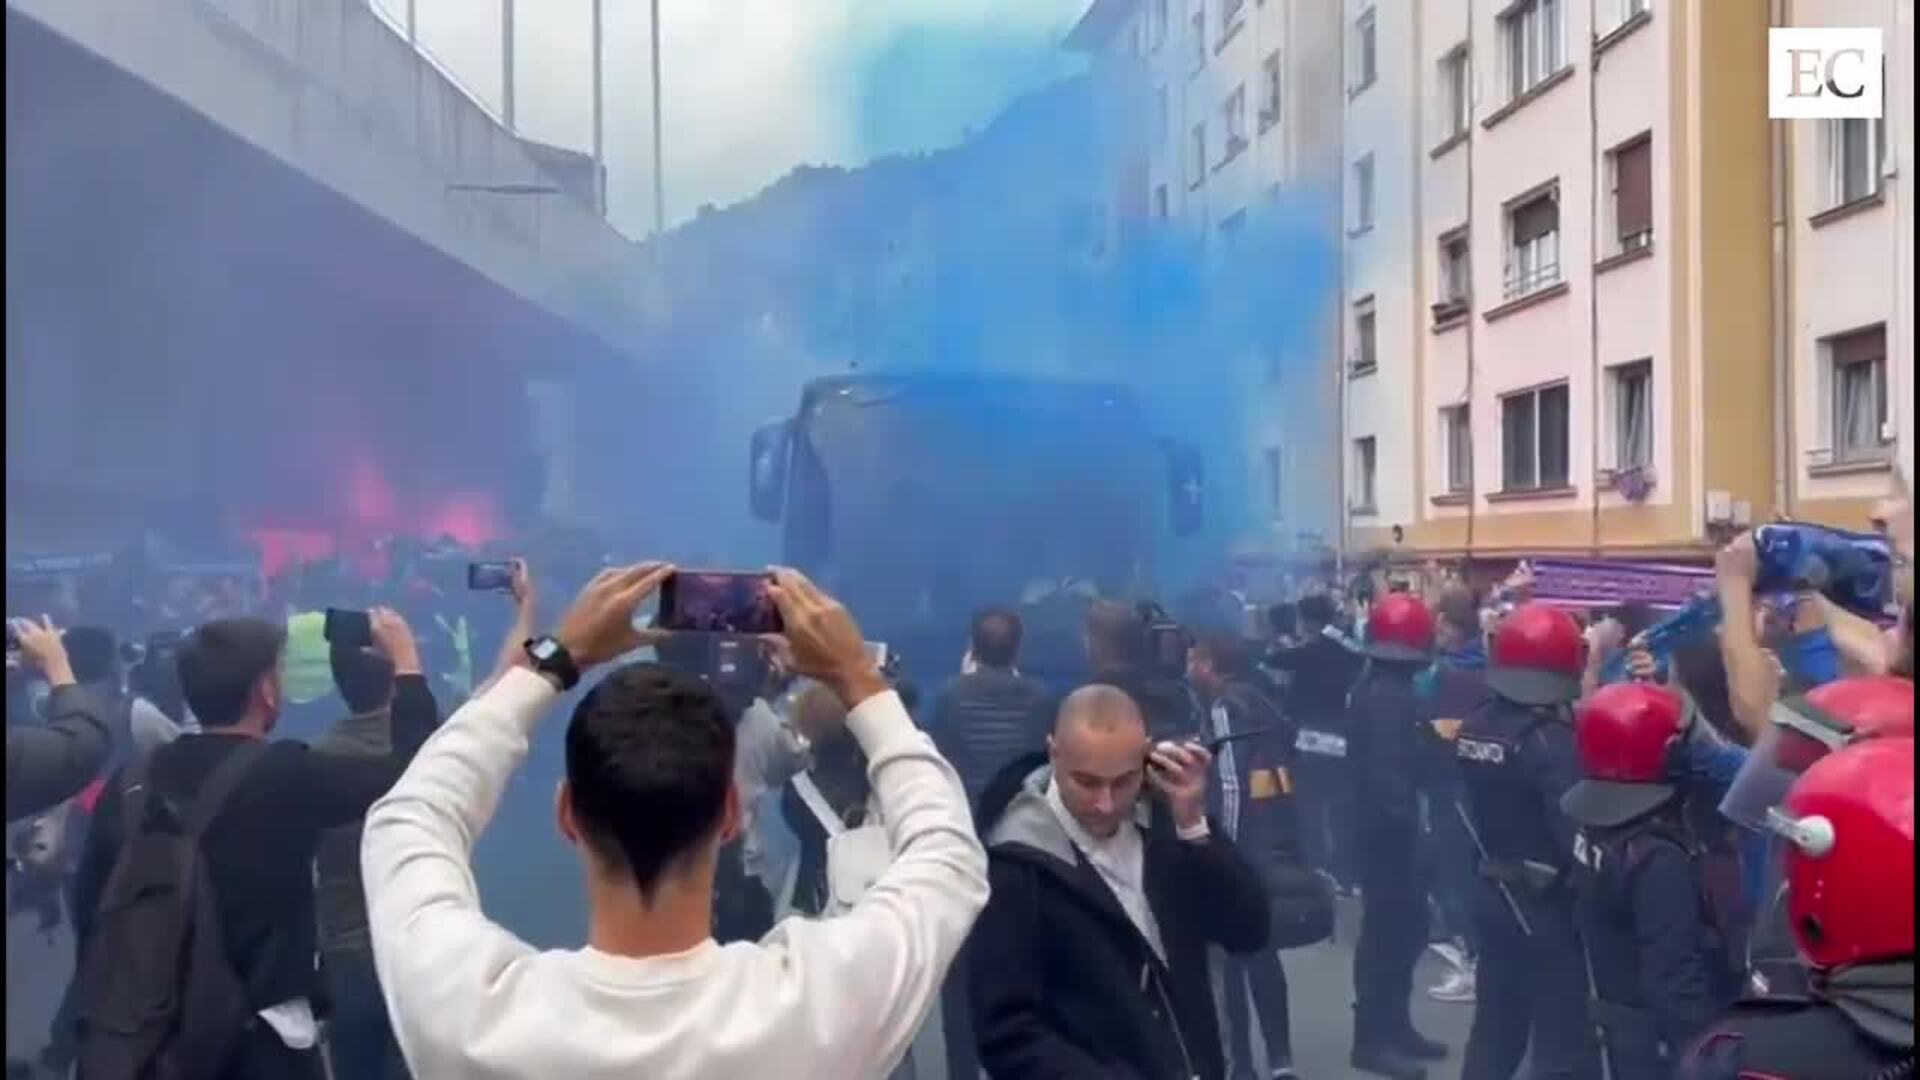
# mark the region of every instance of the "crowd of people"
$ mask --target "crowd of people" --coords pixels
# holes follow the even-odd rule
[[[8,889],[73,924],[77,962],[45,1051],[9,1076],[221,1078],[919,1076],[1204,1078],[1295,1077],[1291,1007],[1302,993],[1351,995],[1352,1071],[1415,1080],[1454,1062],[1467,1080],[1538,1077],[1898,1077],[1913,1070],[1911,508],[1892,515],[1903,615],[1891,631],[1808,584],[1770,598],[1752,536],[1735,537],[1717,557],[1718,628],[1667,648],[1649,610],[1576,613],[1532,598],[1525,567],[1492,591],[1445,572],[1313,588],[1283,604],[1191,603],[1175,618],[1154,604],[1091,598],[1084,607],[1085,675],[1065,681],[1022,671],[1025,622],[1017,606],[979,610],[956,670],[923,696],[864,637],[854,615],[797,571],[771,571],[782,632],[753,639],[652,629],[639,612],[676,570],[656,562],[598,570],[558,618],[543,622],[532,563],[515,560],[507,601],[472,609],[502,626],[492,671],[451,670],[422,639],[452,639],[444,613],[404,602],[418,590],[447,594],[426,570],[330,592],[223,591],[126,652],[107,631],[27,614],[9,621],[8,820],[17,833]],[[578,947],[542,950],[488,916],[473,852],[552,714],[568,712],[553,819],[586,884]],[[367,611],[368,640],[319,642],[317,667],[346,712],[304,739],[286,738],[309,613],[355,605]],[[1357,906],[1351,985],[1288,985],[1288,952],[1326,942]],[[1417,1030],[1411,1004],[1419,993],[1473,1011],[1464,1047]],[[1446,962],[1435,986],[1415,984],[1427,951]]]

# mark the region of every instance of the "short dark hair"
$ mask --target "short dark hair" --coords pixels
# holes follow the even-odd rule
[[[1294,633],[1297,627],[1296,605],[1287,601],[1271,605],[1267,610],[1266,617],[1269,628],[1277,637]]]
[[[1213,670],[1225,678],[1244,678],[1252,669],[1252,653],[1248,643],[1237,635],[1223,632],[1213,631],[1201,634],[1197,642],[1197,647],[1207,658]]]
[[[120,669],[116,640],[111,631],[100,627],[80,626],[70,628],[62,634],[62,644],[67,654],[72,672],[77,682],[90,683],[116,678]]]
[[[975,660],[981,665],[996,668],[1012,667],[1017,658],[1023,635],[1023,627],[1019,616],[1012,611],[1000,608],[989,608],[977,613],[972,622],[970,636],[971,651]]]
[[[1334,610],[1331,600],[1324,594],[1314,594],[1301,598],[1296,605],[1296,611],[1299,622],[1321,626],[1332,624],[1334,617]]]
[[[1138,610],[1133,605],[1111,600],[1099,600],[1090,605],[1086,615],[1085,628],[1099,662],[1132,666],[1143,662],[1147,652],[1145,625]]]
[[[1611,613],[1611,617],[1621,625],[1628,639],[1638,635],[1654,624],[1658,617],[1654,609],[1644,601],[1627,601],[1616,606]]]
[[[1434,605],[1434,613],[1438,620],[1446,624],[1459,634],[1474,637],[1480,633],[1479,603],[1474,591],[1466,585],[1451,585],[1442,589]]]
[[[356,714],[369,713],[388,705],[392,698],[395,674],[393,662],[378,653],[358,647],[335,645],[330,650],[330,665],[334,684],[350,710]]]
[[[625,869],[645,903],[650,903],[664,875],[719,828],[733,777],[735,734],[728,710],[715,690],[696,676],[651,663],[637,663],[616,670],[595,686],[575,708],[565,738],[566,775],[575,818],[590,849],[610,866]]]
[[[194,716],[205,729],[230,727],[243,721],[247,700],[257,682],[277,668],[287,639],[284,626],[254,618],[230,618],[205,623],[185,639],[180,648],[176,666],[185,699]]]

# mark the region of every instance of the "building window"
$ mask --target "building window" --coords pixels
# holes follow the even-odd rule
[[[1611,401],[1613,420],[1614,468],[1621,471],[1650,468],[1653,462],[1653,389],[1651,360],[1643,360],[1616,366],[1610,372]]]
[[[1470,119],[1469,51],[1463,44],[1447,54],[1440,62],[1439,100],[1444,111],[1441,121],[1441,129],[1447,138],[1463,135],[1467,130]]]
[[[1207,52],[1205,25],[1204,3],[1199,3],[1190,20],[1192,44],[1193,70],[1196,74],[1205,68]]]
[[[1831,408],[1829,440],[1834,463],[1884,460],[1887,452],[1888,402],[1885,325],[1833,337],[1824,342],[1829,372]]]
[[[1247,211],[1243,208],[1234,212],[1221,220],[1218,229],[1224,240],[1231,242],[1244,230],[1247,218]]]
[[[1377,78],[1377,17],[1375,9],[1369,8],[1355,20],[1353,68],[1355,74],[1350,91],[1357,93],[1371,86]]]
[[[1171,0],[1152,0],[1149,19],[1149,39],[1151,48],[1157,50],[1167,39],[1169,28],[1169,11]]]
[[[1600,31],[1602,35],[1619,27],[1634,17],[1650,11],[1651,0],[1602,0]]]
[[[1608,156],[1612,190],[1613,233],[1616,253],[1627,253],[1647,247],[1651,242],[1653,229],[1651,177],[1651,141],[1649,137],[1641,137],[1612,151]]]
[[[1239,27],[1245,6],[1246,0],[1221,0],[1221,44],[1224,45],[1226,41]]]
[[[1504,291],[1508,298],[1517,298],[1558,283],[1560,279],[1558,232],[1557,188],[1552,188],[1508,206],[1507,215],[1508,244]]]
[[[1353,229],[1354,233],[1363,233],[1372,229],[1375,223],[1375,190],[1374,159],[1372,154],[1367,154],[1353,164],[1355,219]]]
[[[1171,117],[1169,89],[1162,85],[1157,89],[1154,136],[1155,144],[1164,145],[1169,134]]]
[[[1508,68],[1508,93],[1510,98],[1519,98],[1556,73],[1565,65],[1562,0],[1520,0],[1502,16],[1501,25]]]
[[[1473,488],[1471,411],[1469,405],[1462,404],[1441,409],[1446,492],[1454,494],[1470,492]]]
[[[1249,145],[1246,127],[1245,89],[1243,85],[1238,87],[1230,94],[1221,107],[1224,135],[1222,163],[1232,160]]]
[[[1502,397],[1503,489],[1507,491],[1549,490],[1567,487],[1569,483],[1569,387],[1563,383]]]
[[[1370,296],[1356,303],[1354,309],[1354,346],[1351,361],[1351,373],[1356,376],[1369,374],[1377,370],[1377,317],[1375,301]]]
[[[1886,133],[1884,115],[1881,119],[1863,118],[1826,120],[1824,138],[1828,159],[1829,187],[1829,205],[1840,206],[1880,194],[1886,159]]]
[[[1443,236],[1439,242],[1439,273],[1440,295],[1437,303],[1452,308],[1464,308],[1470,301],[1470,254],[1468,230],[1463,228]]]
[[[1282,101],[1282,75],[1280,55],[1277,50],[1267,57],[1263,64],[1262,75],[1262,92],[1259,119],[1260,131],[1264,132],[1280,120]]]
[[[1282,451],[1279,447],[1267,447],[1264,452],[1267,478],[1267,488],[1269,509],[1272,517],[1276,519],[1281,517],[1284,492],[1284,459]]]
[[[1162,183],[1156,185],[1154,189],[1153,200],[1154,215],[1157,220],[1166,221],[1170,217],[1169,195],[1167,185]]]
[[[1372,513],[1376,506],[1377,448],[1376,438],[1370,436],[1354,440],[1354,458],[1353,511],[1361,513]]]
[[[1206,137],[1204,122],[1192,126],[1190,139],[1191,169],[1189,176],[1189,187],[1198,187],[1204,180],[1207,170]]]

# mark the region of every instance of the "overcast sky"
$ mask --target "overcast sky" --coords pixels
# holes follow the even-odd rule
[[[993,115],[1010,98],[1072,70],[1057,44],[1089,0],[662,0],[662,54],[667,210],[669,224],[692,215],[703,202],[724,205],[749,196],[801,163],[859,164],[881,153],[948,146]],[[517,0],[517,127],[529,138],[584,150],[591,148],[591,0]],[[652,209],[648,0],[603,0],[606,47],[605,107],[610,219],[636,238],[650,228]],[[501,0],[414,0],[418,40],[470,91],[497,111],[502,101]],[[408,0],[372,0],[395,24],[403,24]]]

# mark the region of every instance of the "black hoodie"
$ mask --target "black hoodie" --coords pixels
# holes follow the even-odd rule
[[[1205,842],[1181,842],[1159,802],[1142,802],[1145,889],[1167,956],[1160,961],[1100,876],[1073,844],[1044,796],[1051,775],[1043,754],[1012,762],[988,787],[981,799],[979,822],[988,853],[992,896],[969,941],[970,994],[981,1064],[996,1080],[1085,1079],[1216,1080],[1225,1074],[1205,951],[1211,943],[1242,954],[1264,946],[1268,932],[1267,900],[1259,879],[1218,829]]]

